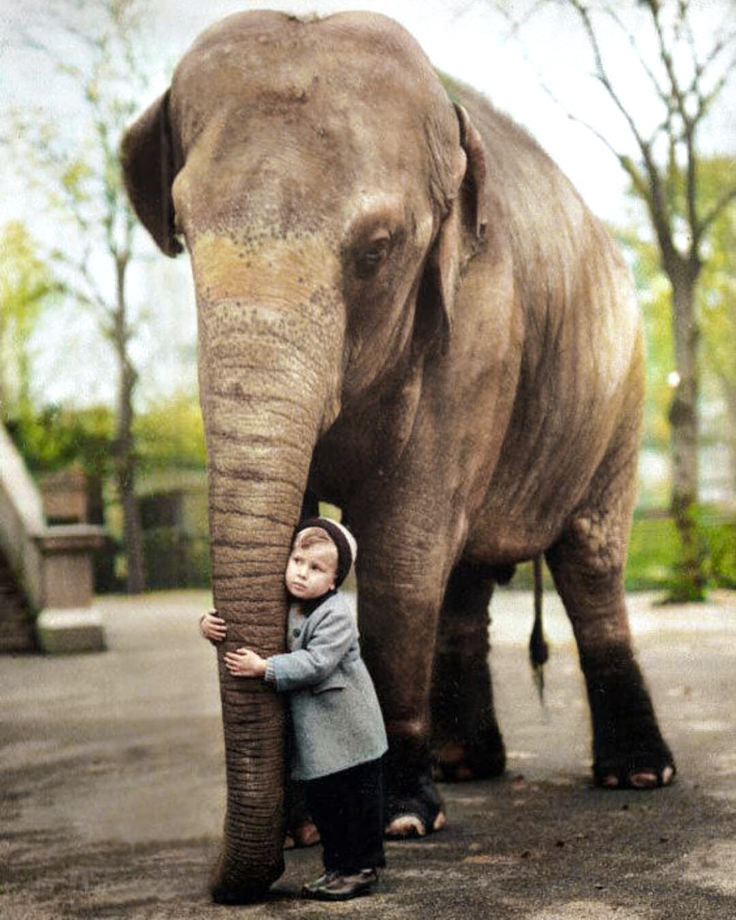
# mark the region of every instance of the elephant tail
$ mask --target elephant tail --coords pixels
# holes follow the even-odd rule
[[[536,555],[533,560],[534,588],[534,622],[529,644],[529,655],[535,683],[542,703],[544,702],[544,666],[549,657],[549,647],[544,634],[543,623],[543,586],[542,555]]]

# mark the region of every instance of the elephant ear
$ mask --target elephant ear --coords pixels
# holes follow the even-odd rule
[[[167,91],[142,114],[128,129],[123,137],[120,153],[125,186],[132,205],[138,217],[163,252],[173,257],[182,251],[182,246],[176,237],[174,208],[171,191],[175,175],[172,142],[169,120],[169,92]]]
[[[463,183],[462,191],[467,209],[466,221],[469,230],[473,230],[477,239],[482,239],[485,234],[488,220],[487,213],[486,180],[487,173],[485,148],[481,137],[463,106],[455,103],[455,109],[459,120],[461,144],[466,154],[468,163]]]
[[[483,240],[487,225],[485,149],[480,135],[462,106],[454,104],[460,130],[461,155],[458,159],[460,166],[454,185],[456,191],[427,258],[419,294],[420,310],[418,321],[419,339],[426,343],[433,342],[442,355],[448,351],[450,340],[455,296],[464,255],[470,255],[469,247],[463,245],[467,234],[475,241]]]

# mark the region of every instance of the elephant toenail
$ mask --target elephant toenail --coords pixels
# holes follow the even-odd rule
[[[637,789],[645,789],[657,786],[659,781],[657,774],[651,771],[644,771],[637,773],[631,774],[629,778],[629,782],[632,788]]]
[[[387,836],[395,838],[418,837],[423,837],[426,833],[426,829],[422,821],[417,816],[409,815],[396,817],[387,827],[385,832]]]

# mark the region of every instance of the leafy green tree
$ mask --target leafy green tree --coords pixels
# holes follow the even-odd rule
[[[671,507],[680,538],[681,554],[671,600],[704,599],[705,571],[698,530],[698,465],[700,368],[698,360],[699,324],[696,294],[711,248],[710,237],[717,221],[736,199],[736,175],[731,168],[716,196],[708,197],[702,174],[702,135],[736,76],[736,32],[732,2],[714,2],[706,14],[698,0],[552,0],[516,5],[499,0],[494,5],[507,17],[516,17],[551,6],[572,14],[587,41],[593,78],[603,94],[597,125],[574,114],[568,105],[568,116],[586,125],[619,161],[646,212],[656,244],[659,262],[671,288],[671,319],[675,377],[670,409],[672,477]],[[636,78],[635,96],[627,90]],[[615,130],[623,127],[626,141]]]
[[[196,395],[181,392],[170,398],[152,405],[138,415],[136,426],[137,439],[140,449],[141,466],[146,470],[169,469],[174,468],[204,470],[206,466],[206,453],[202,417]]]
[[[32,413],[30,355],[30,340],[50,299],[59,293],[59,285],[47,264],[38,256],[36,244],[23,224],[16,221],[7,224],[0,235],[0,422],[7,423],[29,418]]]
[[[111,446],[113,442],[115,420],[109,407],[100,405],[79,410],[57,405],[47,405],[40,411],[31,412],[14,426],[11,433],[30,470],[37,475],[52,473],[72,467],[84,471],[87,487],[87,514],[90,523],[104,525],[108,523],[105,506],[105,485],[111,473]]]
[[[732,448],[732,468],[736,471],[736,353],[733,344],[736,339],[736,204],[723,209],[713,225],[707,244],[707,254],[697,290],[696,303],[701,371],[704,392],[700,403],[722,402],[726,411],[727,425],[719,430],[719,437]],[[661,450],[665,443],[663,423],[666,419],[673,374],[674,358],[671,325],[668,321],[671,298],[670,283],[662,268],[656,245],[639,226],[615,231],[621,245],[631,253],[634,274],[643,310],[647,337],[647,404],[644,429],[644,442]],[[700,163],[702,198],[704,208],[718,199],[721,190],[735,174],[736,163],[732,157],[703,157]]]
[[[736,208],[732,206],[722,211],[709,236],[708,257],[698,286],[697,313],[700,332],[701,376],[701,401],[710,419],[711,437],[730,448],[730,464],[726,474],[730,476],[731,488],[736,480],[736,353],[733,346],[736,335]],[[661,268],[654,243],[635,229],[620,234],[620,241],[631,253],[645,320],[648,344],[647,375],[648,379],[644,434],[644,443],[661,450],[666,446],[662,423],[667,415],[669,380],[674,364],[671,329],[668,321],[670,297],[669,283]],[[733,520],[724,508],[703,508],[699,514],[699,534],[710,581],[717,586],[732,586],[736,577],[736,545],[734,541]],[[704,204],[717,197],[734,165],[728,158],[704,158],[700,164]]]
[[[58,405],[48,405],[27,417],[15,428],[14,438],[30,470],[35,474],[53,473],[73,465],[82,468],[90,480],[103,481],[111,472],[110,449],[114,439],[115,421],[111,410],[105,406],[95,406],[83,409],[70,408]]]
[[[138,0],[49,0],[40,16],[28,20],[21,40],[53,63],[58,80],[63,80],[74,103],[74,117],[46,121],[15,111],[16,162],[24,164],[26,177],[45,201],[50,214],[61,222],[52,256],[69,296],[90,313],[114,357],[117,371],[116,425],[112,453],[118,496],[122,508],[128,591],[139,592],[145,584],[141,525],[135,488],[138,459],[134,435],[135,397],[138,375],[132,349],[141,322],[131,299],[131,275],[137,257],[136,240],[139,230],[124,193],[118,158],[119,140],[139,107],[139,100],[149,94],[149,78],[137,49],[142,5]]]
[[[723,212],[713,226],[709,239],[709,256],[704,266],[698,304],[700,325],[702,332],[702,350],[704,373],[714,379],[726,409],[728,425],[724,435],[730,447],[732,480],[736,483],[736,349],[734,345],[736,341],[736,207],[732,206]],[[729,182],[736,168],[733,158],[713,158],[703,163],[702,174],[703,184],[710,199],[716,199],[720,189]]]

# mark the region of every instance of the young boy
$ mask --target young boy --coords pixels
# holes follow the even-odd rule
[[[292,778],[303,781],[308,809],[321,837],[325,873],[302,889],[303,896],[321,900],[339,901],[370,893],[378,881],[377,868],[386,864],[383,849],[383,804],[381,759],[387,748],[384,724],[373,684],[360,654],[357,623],[339,589],[358,554],[354,538],[345,527],[327,518],[313,518],[298,525],[285,573],[285,585],[293,602],[288,618],[288,652],[265,659],[250,649],[241,648],[225,655],[226,668],[234,676],[263,679],[279,692],[288,692],[294,733]],[[226,637],[226,623],[212,611],[200,619],[201,634],[214,643]]]

